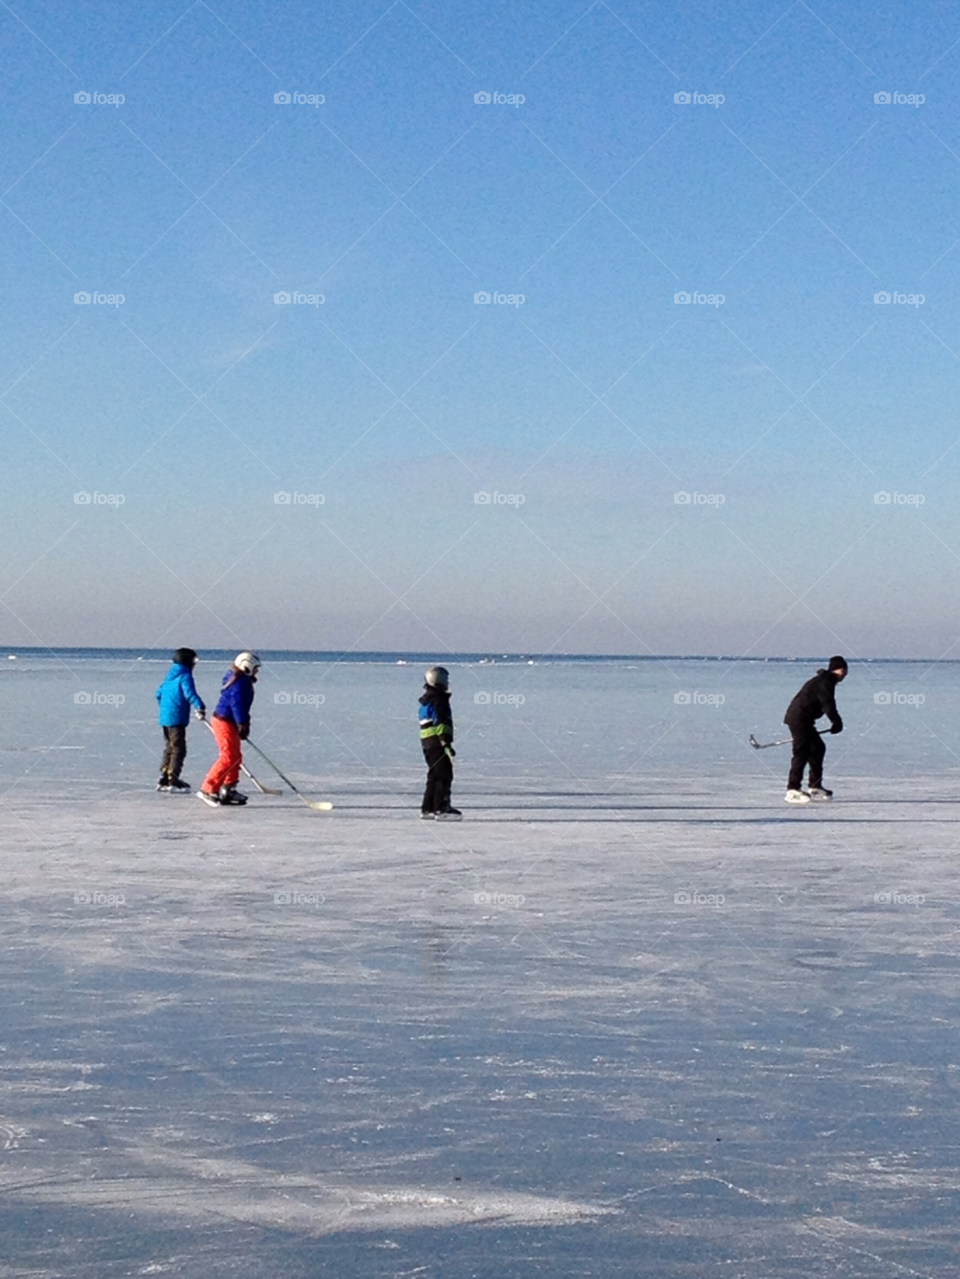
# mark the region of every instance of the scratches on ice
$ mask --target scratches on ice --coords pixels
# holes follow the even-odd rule
[[[272,1172],[250,1163],[233,1159],[187,1157],[143,1146],[130,1157],[131,1168],[120,1175],[65,1177],[27,1185],[0,1186],[0,1192],[24,1202],[51,1204],[210,1222],[221,1219],[288,1230],[313,1237],[347,1231],[367,1231],[421,1226],[450,1227],[471,1223],[504,1226],[554,1226],[600,1217],[614,1210],[564,1199],[506,1191],[459,1191],[455,1194],[428,1188],[351,1186],[342,1178]]]

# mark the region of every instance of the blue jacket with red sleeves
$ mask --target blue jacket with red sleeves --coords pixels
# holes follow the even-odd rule
[[[231,667],[223,678],[221,694],[214,713],[216,717],[239,725],[249,723],[251,706],[254,699],[254,679],[248,674]]]

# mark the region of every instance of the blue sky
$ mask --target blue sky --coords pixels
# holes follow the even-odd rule
[[[321,648],[960,656],[958,477],[960,473],[960,117],[956,89],[960,13],[951,5],[374,4],[213,4],[15,5],[0,11],[6,83],[0,177],[2,485],[6,551],[0,570],[4,642]],[[277,92],[323,95],[323,105],[274,102]],[[323,297],[316,305],[275,303],[280,291]],[[474,303],[479,292],[523,297],[522,304]],[[125,98],[122,104],[73,101],[77,92]],[[74,302],[82,292],[124,298],[121,304]],[[474,101],[477,92],[524,98],[522,104]],[[276,503],[283,492],[324,496],[311,502]],[[724,100],[675,102],[678,92]],[[715,302],[675,303],[683,291]]]

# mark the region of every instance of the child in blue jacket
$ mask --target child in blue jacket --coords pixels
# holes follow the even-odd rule
[[[190,790],[189,784],[181,780],[180,774],[186,754],[186,727],[189,722],[191,707],[199,720],[205,720],[205,706],[196,689],[193,676],[193,670],[198,660],[196,652],[189,648],[180,648],[173,653],[173,664],[156,693],[159,706],[159,722],[163,730],[165,744],[157,790],[163,792]]]

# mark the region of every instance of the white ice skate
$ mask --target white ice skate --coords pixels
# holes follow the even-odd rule
[[[785,796],[785,802],[792,804],[806,804],[811,802],[811,796],[802,790],[794,789],[787,789]]]

